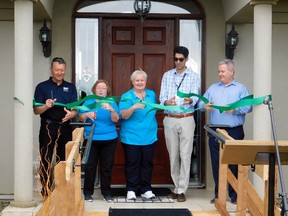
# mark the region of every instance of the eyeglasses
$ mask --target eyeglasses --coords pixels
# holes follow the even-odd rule
[[[96,87],[97,90],[106,90],[108,88],[104,87]]]
[[[178,58],[174,57],[174,61],[177,62],[178,61],[182,62],[186,59],[184,58]]]

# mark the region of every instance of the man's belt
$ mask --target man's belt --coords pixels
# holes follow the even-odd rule
[[[41,118],[41,122],[46,123],[59,124],[59,125],[62,124],[64,124],[60,121],[52,120],[44,118]]]
[[[193,116],[193,113],[184,113],[180,114],[166,114],[167,117],[176,118],[183,118],[191,116]]]
[[[214,124],[209,124],[211,125],[206,125],[209,127],[214,130],[218,129],[217,128],[226,130],[237,129],[243,127],[243,125],[239,125],[237,126],[231,127],[228,125]]]

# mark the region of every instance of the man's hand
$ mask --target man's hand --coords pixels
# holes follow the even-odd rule
[[[192,104],[193,102],[192,98],[184,98],[184,99],[183,103],[186,104]]]
[[[168,106],[176,106],[177,104],[176,105],[176,100],[174,99],[176,99],[174,95],[173,97],[168,100],[165,101],[165,105]]]
[[[55,103],[57,99],[56,98],[54,99],[48,99],[45,101],[45,105],[48,109],[53,107],[54,105],[54,101]]]
[[[230,114],[232,114],[235,110],[236,109],[233,109],[225,111],[225,113]]]
[[[64,110],[66,113],[65,117],[62,119],[62,123],[63,123],[75,117],[77,113],[77,110],[71,110],[71,111],[67,109],[64,107]]]
[[[214,102],[210,102],[208,103],[203,105],[204,109],[210,111],[213,109],[211,106],[213,103]]]

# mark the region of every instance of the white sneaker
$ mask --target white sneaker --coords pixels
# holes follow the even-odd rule
[[[136,200],[136,196],[134,191],[128,191],[127,194],[127,200]]]
[[[155,198],[155,194],[152,193],[152,191],[147,191],[143,194],[141,194],[141,196],[142,198],[151,199]]]

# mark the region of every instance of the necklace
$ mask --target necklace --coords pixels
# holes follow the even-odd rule
[[[136,95],[140,100],[141,102],[145,100],[144,99],[146,95],[146,91],[144,90],[139,92],[134,91]]]

